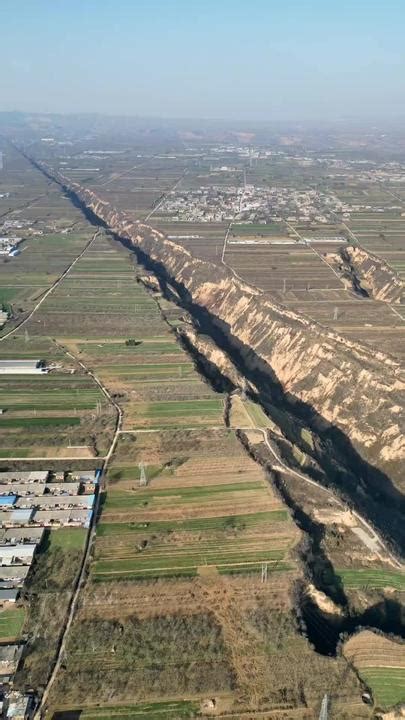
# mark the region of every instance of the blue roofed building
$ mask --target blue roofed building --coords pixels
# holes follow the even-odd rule
[[[17,497],[16,495],[7,495],[1,496],[0,494],[0,507],[12,506],[15,504]]]

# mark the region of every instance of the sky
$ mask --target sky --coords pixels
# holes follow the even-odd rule
[[[272,121],[331,120],[344,117],[363,118],[394,118],[405,115],[405,0],[225,0],[0,0],[0,110],[20,110],[32,112],[95,112],[113,115],[125,115]]]

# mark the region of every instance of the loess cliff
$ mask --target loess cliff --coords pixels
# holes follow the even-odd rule
[[[349,246],[341,249],[339,253],[329,255],[329,260],[335,265],[355,291],[386,303],[400,303],[404,290],[404,285],[401,279],[389,265],[380,258],[361,247]]]
[[[342,438],[341,455],[344,461],[345,447],[349,447],[372,468],[378,469],[401,490],[401,464],[405,458],[404,421],[403,411],[404,403],[405,377],[398,362],[388,355],[358,344],[274,302],[270,298],[233,275],[227,268],[194,258],[189,252],[168,239],[164,234],[143,222],[136,222],[91,191],[61,175],[43,164],[36,163],[42,170],[76,198],[114,233],[134,248],[159,276],[174,287],[183,304],[199,322],[211,327],[212,331],[226,346],[226,351],[238,358],[237,367],[265,398],[264,405],[286,405],[292,417],[304,418],[320,437],[333,431],[335,437]]]

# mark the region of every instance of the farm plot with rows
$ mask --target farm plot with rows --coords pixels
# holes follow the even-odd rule
[[[176,340],[169,324],[164,321],[157,302],[135,278],[134,256],[112,241],[100,236],[97,241],[44,305],[43,316],[49,331],[54,331],[62,344],[93,369],[111,391],[119,395],[124,414],[124,429],[211,425],[222,425],[223,407],[222,398],[195,372],[193,362]],[[170,306],[165,309],[165,315],[177,316],[177,309]]]
[[[99,406],[105,405],[105,397],[91,379],[80,375],[74,376],[58,373],[52,373],[48,375],[20,376],[14,376],[10,384],[10,376],[0,376],[0,406],[7,411],[7,417],[25,417],[24,413],[35,411],[35,417],[52,412],[57,416],[61,411],[72,410],[76,412],[94,410]]]
[[[281,292],[320,290],[326,291],[341,290],[342,285],[329,266],[309,247],[291,240],[289,244],[274,244],[236,245],[228,242],[225,258],[226,262],[232,267],[247,281],[270,293]]]
[[[75,710],[70,710],[70,713],[79,712],[82,720],[178,720],[191,720],[199,715],[200,704],[192,701],[169,701],[165,702],[158,702],[140,703],[136,705],[113,705],[107,704],[101,707],[88,708]],[[66,720],[66,716],[61,709],[53,715],[53,720]]]
[[[373,569],[358,568],[356,569],[337,569],[337,572],[341,579],[344,586],[350,589],[358,589],[365,588],[369,589],[390,588],[400,591],[405,591],[405,572],[392,570],[381,569],[377,568]]]
[[[92,444],[91,435],[99,424],[101,413],[106,413],[106,421],[102,421],[107,433],[112,419],[109,414],[110,410],[103,393],[90,377],[86,377],[71,359],[67,358],[61,349],[47,337],[26,335],[22,331],[2,341],[1,350],[2,359],[13,360],[43,360],[46,364],[55,364],[58,368],[47,374],[34,375],[9,374],[0,376],[0,405],[3,410],[0,420],[0,426],[3,440],[0,452],[0,457],[22,457],[49,456],[69,454],[69,445],[81,446],[79,456],[92,457],[93,451],[89,448]]]
[[[149,327],[153,325],[158,315],[158,309],[153,301],[136,282],[134,274],[133,255],[111,244],[104,238],[99,237],[55,291],[45,302],[36,316],[36,324],[45,324],[49,332],[57,337],[98,338],[131,337],[135,325],[142,326],[144,333],[148,334]]]
[[[263,562],[267,562],[269,571],[287,570],[291,567],[288,555],[298,537],[287,513],[269,487],[260,469],[247,457],[237,452],[236,457],[223,454],[219,460],[222,438],[238,452],[237,442],[231,433],[223,431],[211,435],[212,459],[195,450],[191,456],[173,457],[145,466],[147,487],[140,486],[140,468],[114,463],[110,471],[110,482],[99,526],[92,576],[95,580],[105,580],[192,575],[210,570],[217,572],[257,572]],[[158,450],[160,438],[154,438]],[[140,456],[149,457],[139,449]]]
[[[83,249],[94,233],[88,229],[79,232],[46,234],[41,236],[28,236],[23,245],[23,252],[12,258],[9,262],[0,264],[0,306],[4,305],[8,310],[11,317],[0,333],[4,334],[16,324],[21,321],[41,298],[44,293]]]
[[[370,689],[377,707],[386,709],[405,702],[405,643],[393,640],[366,630],[358,633],[343,644],[343,654],[354,666],[363,680]]]
[[[213,262],[221,262],[224,239],[228,228],[228,224],[215,222],[210,223],[188,222],[166,222],[153,215],[153,226],[166,233],[171,241],[183,247],[196,257]]]

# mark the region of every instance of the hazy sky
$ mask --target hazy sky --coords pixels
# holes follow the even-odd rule
[[[0,0],[0,109],[57,112],[101,112],[116,114],[271,120],[282,119],[331,118],[345,116],[392,116],[405,113],[405,0],[194,0]]]

